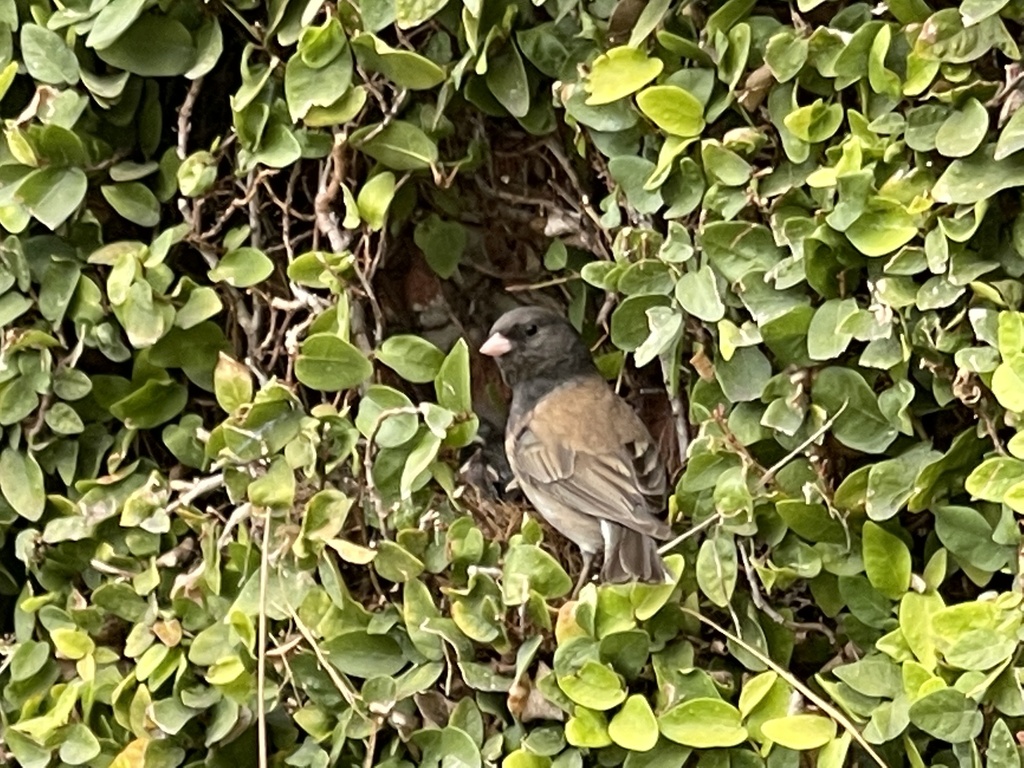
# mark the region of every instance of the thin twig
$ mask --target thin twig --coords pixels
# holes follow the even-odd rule
[[[574,273],[540,282],[529,284],[520,284],[508,286],[504,290],[512,292],[538,290],[544,288],[551,287],[567,283],[579,279],[579,275]]]
[[[218,474],[205,477],[193,482],[187,491],[181,494],[177,498],[166,507],[165,511],[169,513],[182,506],[189,506],[198,498],[222,487],[225,481],[223,474],[219,473]],[[172,488],[176,485],[172,482]]]
[[[766,470],[755,488],[761,488],[771,482],[775,475],[790,461],[798,456],[809,446],[815,442],[829,430],[846,409],[849,403],[847,399],[834,415],[828,418],[817,430],[779,461]]]
[[[813,703],[850,733],[851,737],[867,752],[880,768],[889,768],[888,765],[867,741],[851,721],[840,711],[788,671],[758,649],[695,610],[683,605],[679,609],[713,629],[735,644],[741,647],[775,672],[781,678]]]
[[[680,464],[684,468],[688,461],[688,450],[690,443],[690,426],[683,398],[680,380],[680,369],[679,360],[681,352],[682,337],[673,344],[670,354],[661,357],[662,377],[672,413]]]
[[[219,234],[235,212],[249,205],[251,218],[254,213],[254,205],[257,193],[267,179],[272,177],[279,173],[279,169],[263,169],[259,173],[251,172],[249,176],[249,182],[242,196],[233,198],[211,226],[199,236],[204,240],[211,240]],[[260,236],[258,223],[253,229],[253,246],[259,247]]]
[[[398,407],[383,410],[377,414],[366,441],[363,459],[363,465],[366,488],[370,495],[381,526],[382,532],[386,533],[387,527],[386,520],[388,511],[384,508],[383,499],[373,478],[372,469],[373,448],[376,435],[386,419],[396,415],[419,415],[421,410],[417,407]]]
[[[347,144],[347,134],[339,132],[335,134],[331,155],[314,202],[314,209],[318,228],[327,236],[333,251],[339,253],[346,251],[352,237],[342,234],[333,209],[333,205],[339,193],[344,175],[344,151]]]
[[[267,768],[268,748],[265,699],[266,669],[267,619],[266,605],[270,567],[269,558],[269,545],[271,522],[271,511],[268,507],[265,511],[261,550],[261,569],[259,585],[258,641],[257,676],[257,713],[259,764],[260,768]]]
[[[178,112],[177,131],[177,143],[176,150],[179,161],[184,161],[188,153],[188,143],[191,127],[191,116],[202,86],[204,78],[199,77],[193,80]],[[194,204],[186,195],[180,195],[178,199],[178,207],[191,232],[197,234],[199,229],[201,200],[197,200]],[[211,267],[216,263],[215,257],[205,249],[200,249],[200,253]]]
[[[380,725],[376,717],[372,724],[371,729],[366,746],[366,754],[363,763],[363,768],[373,768],[374,764],[374,759],[376,748],[377,737]]]
[[[326,658],[316,639],[305,625],[292,607],[288,606],[290,616],[296,627],[310,646],[318,660],[321,667],[325,672],[350,707],[356,708],[357,696],[354,687],[348,683]]]
[[[723,516],[719,513],[710,517],[689,529],[684,533],[667,543],[663,545],[658,549],[658,553],[663,555],[671,551],[684,541],[712,525],[721,521]]]
[[[721,430],[723,438],[739,457],[750,467],[763,476],[768,472],[750,452],[746,446],[735,436],[729,427],[724,415],[724,408],[718,405],[711,414],[711,418]]]
[[[760,587],[757,582],[758,577],[754,572],[751,559],[742,543],[737,547],[747,580],[750,587],[751,598],[756,608],[762,611],[778,624],[785,624],[785,618],[773,608],[765,602]]]
[[[179,160],[183,160],[188,156],[187,147],[191,126],[190,122],[192,112],[202,86],[204,78],[199,77],[192,81],[185,98],[179,110],[177,126],[177,153]]]

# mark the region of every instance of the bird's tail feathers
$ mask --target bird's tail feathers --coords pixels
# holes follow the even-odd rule
[[[613,523],[603,523],[602,528],[605,541],[604,563],[602,570],[602,580],[611,583],[620,583],[637,580],[648,583],[667,583],[672,580],[658,551],[657,542],[652,538],[636,531]]]

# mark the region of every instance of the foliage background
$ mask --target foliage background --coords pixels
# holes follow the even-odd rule
[[[1024,285],[1021,0],[760,3],[651,1],[323,0],[0,0],[0,226],[0,427],[0,763],[24,766],[572,766],[1021,765],[1020,513],[1024,512]],[[669,547],[674,586],[590,587],[567,603],[577,555],[522,510],[500,452],[504,394],[493,370],[472,352],[495,316],[521,299],[564,307],[660,440],[678,485],[668,511],[681,537]]]

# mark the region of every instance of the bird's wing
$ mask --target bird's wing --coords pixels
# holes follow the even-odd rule
[[[523,486],[532,485],[567,507],[616,523],[654,538],[663,539],[669,536],[668,526],[652,514],[663,506],[666,489],[665,470],[657,447],[646,428],[630,407],[599,378],[593,377],[560,387],[545,397],[510,430],[508,444],[510,461]]]

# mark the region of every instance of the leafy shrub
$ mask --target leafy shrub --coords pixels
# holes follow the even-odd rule
[[[0,0],[0,90],[5,127],[0,164],[0,315],[5,329],[0,357],[0,656],[0,761],[25,766],[331,765],[712,766],[887,764],[1021,766],[1016,737],[1023,717],[1018,513],[1024,512],[1024,287],[1024,139],[1019,40],[1024,6],[1019,0],[969,0],[954,8],[907,0],[880,5],[832,3],[498,0],[61,1]],[[492,371],[479,367],[453,315],[477,334],[501,303],[493,289],[524,278],[558,296],[590,339],[609,310],[601,369],[628,382],[665,385],[663,433],[687,458],[668,512],[681,537],[669,547],[674,585],[587,586],[573,602],[564,546],[457,468],[501,422]]]

